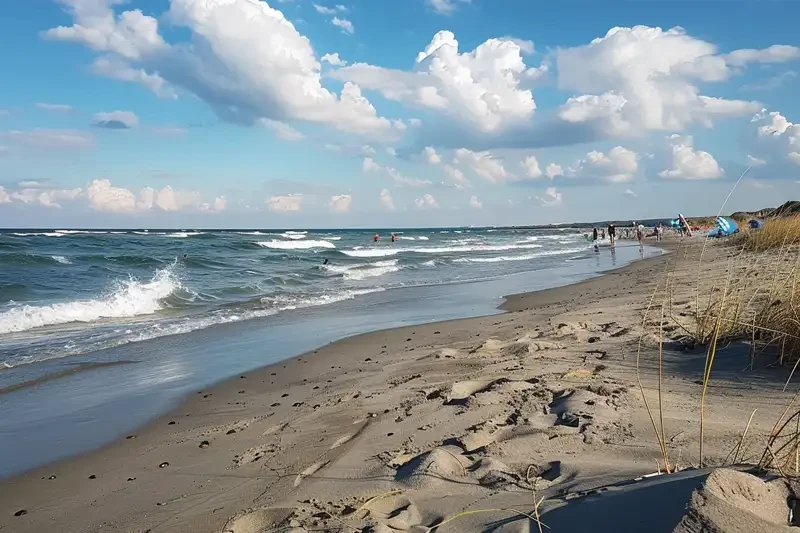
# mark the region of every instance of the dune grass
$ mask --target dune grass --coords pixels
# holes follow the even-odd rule
[[[781,364],[792,364],[800,358],[800,216],[768,222],[762,230],[742,232],[727,242],[733,251],[723,272],[711,272],[711,278],[705,285],[697,287],[696,342],[709,345],[715,339],[727,340],[741,338],[751,342],[752,358],[757,355],[755,344],[760,346],[760,353],[769,348],[779,351]]]
[[[744,250],[754,252],[762,252],[796,244],[800,244],[800,216],[792,216],[794,217],[777,218],[767,221],[762,229],[756,230],[746,230],[741,231],[730,239],[730,244],[737,246]]]

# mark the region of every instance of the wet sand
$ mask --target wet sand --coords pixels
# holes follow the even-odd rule
[[[664,245],[674,253],[641,261],[577,285],[507,297],[505,314],[380,331],[333,343],[307,354],[245,374],[193,394],[176,409],[125,438],[98,451],[43,467],[0,484],[0,530],[19,532],[217,532],[252,533],[268,531],[422,531],[461,512],[491,509],[495,511],[467,515],[442,525],[438,531],[538,531],[537,525],[519,512],[534,513],[534,498],[545,498],[539,509],[543,522],[560,531],[673,531],[708,471],[697,471],[629,484],[629,480],[662,469],[661,456],[636,380],[636,352],[642,338],[641,379],[651,405],[656,402],[658,341],[652,327],[661,309],[642,327],[642,319],[655,286],[670,268],[675,285],[671,308],[676,317],[690,314],[700,240],[676,250],[676,241]],[[738,441],[752,408],[757,407],[742,460],[758,459],[759,445],[794,392],[782,392],[789,370],[759,366],[747,372],[748,352],[735,345],[721,348],[706,402],[705,464],[721,464]],[[663,419],[671,460],[682,468],[698,464],[698,406],[705,351],[678,349],[679,327],[665,330]],[[726,260],[727,250],[713,246],[705,253],[704,270]],[[662,501],[666,484],[671,500]]]

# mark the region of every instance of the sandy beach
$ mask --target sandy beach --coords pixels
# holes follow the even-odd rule
[[[698,408],[706,350],[682,346],[680,323],[692,310],[702,238],[680,243],[677,239],[664,243],[665,253],[575,285],[508,297],[501,315],[394,329],[348,338],[304,355],[242,375],[190,396],[175,410],[101,450],[31,471],[0,483],[0,530],[12,532],[163,532],[372,531],[438,531],[540,531],[533,517],[536,510],[550,531],[708,531],[701,525],[731,523],[721,531],[790,531],[773,518],[786,510],[775,504],[788,490],[737,470],[689,469],[700,464]],[[727,465],[753,410],[757,409],[736,463],[758,461],[766,437],[795,391],[783,388],[791,368],[773,367],[767,355],[749,370],[749,352],[736,344],[719,347],[705,406],[704,465]],[[662,417],[671,460],[681,473],[632,480],[664,470],[662,455],[637,382],[637,350],[641,341],[641,379],[650,407],[658,406],[658,336],[661,308],[650,309],[643,331],[643,318],[657,283],[663,284],[668,270],[673,289],[669,312],[676,320],[664,321]],[[704,272],[725,263],[730,249],[712,244],[704,253]],[[726,487],[740,487],[740,499],[724,497]],[[697,520],[684,518],[690,502]]]

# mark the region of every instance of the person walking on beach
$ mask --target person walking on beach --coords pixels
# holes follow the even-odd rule
[[[606,228],[601,229],[601,240],[605,240],[606,236],[605,229]]]
[[[596,243],[598,239],[598,231],[596,227],[594,227],[593,230],[593,242]]]
[[[610,245],[614,247],[616,235],[616,229],[614,224],[610,223],[608,226],[608,233],[610,241]]]
[[[644,227],[641,223],[637,227],[636,235],[637,233],[637,239],[639,243],[640,248],[644,247],[643,246],[644,232]]]

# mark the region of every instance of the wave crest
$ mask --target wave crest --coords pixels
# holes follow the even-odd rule
[[[132,278],[116,282],[104,296],[96,299],[78,300],[42,306],[23,305],[15,307],[0,314],[0,334],[24,331],[40,327],[77,322],[92,322],[106,318],[121,318],[152,314],[163,308],[163,301],[175,291],[181,288],[181,284],[173,272],[173,265],[155,271],[151,280],[144,282]]]
[[[335,249],[336,247],[333,243],[323,240],[299,240],[281,241],[274,240],[270,241],[263,241],[255,242],[255,244],[261,247],[273,249],[289,250],[292,249],[309,249],[316,248]]]

